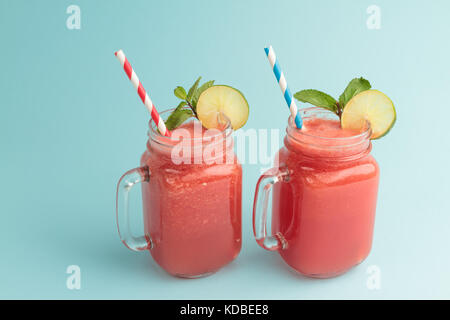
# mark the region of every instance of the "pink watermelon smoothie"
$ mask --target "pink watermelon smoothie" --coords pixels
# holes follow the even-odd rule
[[[288,167],[290,174],[289,181],[276,184],[274,188],[273,201],[273,219],[272,224],[274,233],[280,232],[287,246],[279,252],[287,264],[302,274],[314,277],[331,277],[342,273],[364,260],[370,252],[374,225],[379,176],[379,168],[374,158],[370,155],[371,145],[369,138],[370,132],[358,132],[342,129],[338,120],[315,117],[305,117],[303,130],[298,130],[290,124],[284,142],[285,146],[278,153],[279,167]]]
[[[150,181],[144,184],[142,189],[144,209],[144,218],[145,232],[152,239],[153,247],[150,251],[155,261],[170,274],[183,277],[196,277],[213,273],[231,261],[239,254],[241,247],[241,209],[242,169],[233,151],[233,145],[226,142],[229,134],[226,130],[213,132],[204,130],[195,120],[181,126],[171,134],[173,138],[184,129],[182,145],[190,147],[191,155],[184,155],[184,160],[191,160],[190,164],[184,163],[178,164],[174,163],[173,150],[180,142],[158,136],[147,144],[147,148],[141,159],[141,165],[149,167]],[[214,137],[214,141],[207,141],[201,137]],[[201,159],[194,159],[194,155],[199,155]]]

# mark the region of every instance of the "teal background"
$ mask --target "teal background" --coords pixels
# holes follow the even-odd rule
[[[0,298],[62,299],[125,298],[142,299],[251,298],[258,299],[333,299],[450,298],[450,215],[448,101],[450,86],[449,60],[450,2],[444,0],[422,1],[353,0],[269,1],[208,1],[204,0],[178,1],[34,1],[0,0],[0,54],[2,65],[0,76],[0,215]],[[273,44],[292,90],[317,87],[337,97],[352,77],[364,76],[378,89],[388,94],[396,104],[398,119],[395,128],[384,139],[374,142],[373,152],[382,170],[373,249],[366,261],[343,276],[327,280],[306,279],[291,272],[276,254],[264,251],[254,242],[251,227],[251,210],[254,187],[259,175],[259,166],[245,165],[243,196],[243,250],[236,261],[211,277],[197,280],[181,280],[166,275],[151,259],[149,254],[129,252],[119,241],[115,224],[115,185],[122,172],[136,166],[145,146],[148,115],[113,55],[120,47],[124,50],[160,110],[176,104],[172,89],[179,84],[189,85],[198,75],[242,89],[250,104],[250,118],[245,128],[278,128],[284,130],[288,112],[263,50],[266,44]],[[73,264],[81,266],[81,290],[67,290],[66,285],[66,267]],[[66,9],[72,3],[81,7],[81,30],[68,30]],[[382,12],[380,30],[368,30],[366,7],[377,4]],[[381,269],[381,290],[368,290],[366,269],[373,264]],[[139,192],[134,192],[137,207]]]

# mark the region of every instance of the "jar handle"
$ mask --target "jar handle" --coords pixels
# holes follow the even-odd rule
[[[152,247],[152,241],[147,235],[136,237],[132,235],[130,226],[129,203],[129,193],[133,186],[139,183],[148,182],[150,178],[150,175],[148,167],[140,167],[127,171],[120,179],[117,185],[116,202],[116,214],[117,226],[120,238],[124,245],[131,250],[136,251],[141,251],[153,248]]]
[[[256,188],[253,209],[253,227],[255,239],[260,246],[269,251],[273,251],[281,249],[285,249],[287,244],[280,232],[275,235],[267,235],[267,212],[269,200],[269,196],[272,189],[273,185],[279,182],[289,180],[289,170],[286,168],[272,168],[265,172],[259,179]]]

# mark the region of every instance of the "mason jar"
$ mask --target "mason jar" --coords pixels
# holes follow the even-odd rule
[[[371,250],[379,179],[379,167],[371,152],[371,130],[368,123],[362,132],[340,136],[339,126],[335,131],[337,136],[330,137],[325,134],[327,122],[339,123],[339,118],[334,114],[318,107],[301,110],[305,128],[314,123],[316,130],[298,130],[290,117],[283,146],[276,156],[276,166],[262,175],[257,184],[254,203],[253,220],[255,238],[262,248],[272,251],[278,251],[284,261],[295,270],[302,274],[310,277],[327,278],[342,274],[365,259]],[[273,189],[270,232],[268,225],[268,196]]]
[[[119,232],[123,243],[131,250],[139,251],[148,250],[157,264],[170,274],[178,277],[195,278],[212,274],[236,258],[241,248],[241,210],[242,188],[242,168],[233,150],[232,128],[228,119],[218,114],[221,126],[219,130],[205,130],[197,119],[192,120],[173,131],[170,138],[161,135],[151,120],[146,148],[141,158],[139,168],[132,169],[123,175],[118,184],[117,195],[117,219]],[[136,237],[130,233],[128,199],[130,189],[139,182],[142,188],[144,235]],[[169,110],[160,114],[164,120],[173,110]]]

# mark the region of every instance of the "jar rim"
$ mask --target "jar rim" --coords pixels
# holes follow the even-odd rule
[[[353,144],[345,144],[346,141],[351,142],[363,140],[369,140],[372,134],[372,130],[369,122],[367,120],[365,126],[365,130],[358,134],[345,137],[327,137],[306,133],[300,129],[300,130],[296,127],[295,122],[291,115],[288,120],[288,126],[286,131],[290,138],[302,142],[296,136],[302,136],[315,139],[320,142],[332,141],[341,142],[337,147],[347,146],[351,146]],[[299,111],[304,122],[308,119],[319,118],[318,115],[333,116],[337,121],[340,118],[334,113],[328,110],[318,107],[310,107],[301,109]],[[292,133],[295,129],[295,137]]]
[[[358,158],[370,153],[372,145],[370,139],[372,132],[370,124],[367,120],[363,131],[357,134],[345,137],[326,137],[309,133],[305,133],[304,130],[298,129],[295,124],[294,120],[291,116],[288,121],[288,125],[286,129],[287,136],[285,142],[286,147],[300,153],[304,156],[316,159],[320,158],[330,160],[336,159],[343,160],[350,160]],[[331,111],[317,107],[305,108],[300,110],[303,120],[314,119],[320,119],[339,120],[339,117]],[[295,145],[300,146],[300,148],[293,147]]]
[[[203,133],[200,137],[192,137],[188,138],[189,141],[196,142],[209,142],[214,141],[214,139],[218,137],[222,137],[226,138],[231,135],[233,131],[230,119],[220,111],[217,115],[218,119],[218,122],[224,126],[224,130],[216,129],[217,133],[205,136]],[[174,142],[181,142],[184,138],[179,137],[177,140],[172,137],[168,137],[160,134],[158,130],[157,131],[157,126],[153,119],[149,119],[149,126],[148,135],[149,139],[156,143],[169,146],[173,146]],[[165,121],[169,116],[176,108],[171,108],[163,111],[159,113],[160,117]],[[198,119],[196,121],[200,122]]]

